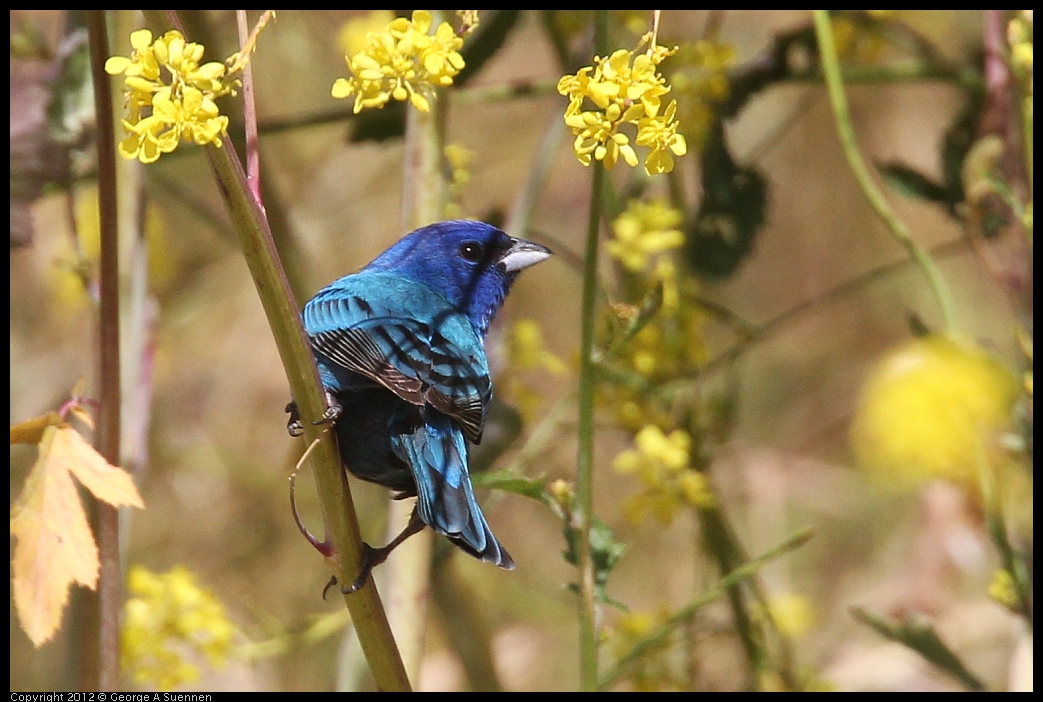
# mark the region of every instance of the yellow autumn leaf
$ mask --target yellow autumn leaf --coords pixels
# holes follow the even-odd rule
[[[99,565],[97,548],[72,475],[74,475],[99,498],[115,505],[144,506],[129,476],[122,470],[110,465],[69,425],[52,425],[44,428],[39,445],[39,455],[11,511],[11,532],[16,540],[13,561],[13,596],[20,623],[34,645],[40,646],[52,637],[60,625],[63,611],[68,599],[68,586],[74,581],[94,590],[97,584]]]
[[[60,427],[53,444],[52,453],[55,468],[63,467],[73,474],[95,497],[117,507],[122,506],[145,507],[129,473],[120,468],[111,465],[76,431],[70,427]]]
[[[37,444],[41,442],[44,430],[48,427],[60,424],[61,420],[57,412],[52,411],[10,427],[10,444],[20,443]]]

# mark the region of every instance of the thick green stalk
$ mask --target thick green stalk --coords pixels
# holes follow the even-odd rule
[[[327,542],[332,547],[332,555],[326,560],[341,583],[351,583],[361,568],[362,543],[356,513],[334,438],[326,425],[315,425],[326,411],[326,402],[310,347],[305,335],[299,309],[279,260],[267,219],[261,204],[248,188],[245,174],[230,139],[220,147],[208,143],[206,152],[234,228],[239,236],[245,260],[253,278],[304,426],[306,442],[317,444],[309,454],[321,506]],[[363,650],[379,690],[406,691],[412,690],[378,594],[371,581],[363,589],[344,597]],[[185,34],[177,13],[170,10],[166,15],[171,24]]]
[[[333,548],[331,564],[340,582],[352,582],[361,568],[361,539],[357,519],[345,474],[341,466],[333,435],[312,423],[322,417],[326,405],[312,354],[306,340],[298,309],[280,265],[266,220],[259,204],[248,192],[245,174],[229,142],[222,147],[207,145],[207,153],[234,226],[239,235],[245,258],[254,280],[305,428],[305,439],[308,443],[319,442],[310,455],[322,508],[327,537]],[[378,687],[383,690],[409,690],[410,686],[376,588],[370,585],[344,598]]]
[[[593,171],[592,188],[584,262],[581,322],[581,361],[578,404],[579,414],[575,518],[579,538],[578,563],[580,582],[579,621],[580,668],[581,690],[592,691],[597,689],[597,647],[594,572],[589,538],[592,518],[593,489],[594,417],[594,398],[596,367],[594,360],[594,337],[597,294],[597,263],[603,186],[605,177],[603,164],[595,159],[592,164]],[[600,55],[607,55],[607,10],[598,10],[595,15],[595,50]]]
[[[823,74],[827,87],[842,147],[850,167],[870,205],[898,243],[906,249],[923,272],[940,308],[945,329],[950,333],[955,331],[954,308],[950,292],[932,258],[911,237],[908,229],[892,209],[878,185],[873,179],[857,145],[842,80],[830,18],[827,10],[814,10],[813,15]]]

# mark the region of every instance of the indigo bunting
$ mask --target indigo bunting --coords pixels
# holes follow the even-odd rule
[[[396,499],[418,496],[408,527],[382,549],[366,547],[362,570],[347,592],[363,587],[371,569],[385,560],[393,548],[428,525],[473,557],[513,570],[515,562],[493,534],[475,498],[468,471],[468,442],[479,444],[493,394],[483,342],[486,331],[519,272],[551,256],[549,248],[510,236],[490,225],[474,221],[447,221],[426,226],[406,235],[360,271],[339,279],[319,292],[304,308],[303,318],[330,406],[325,418],[334,422],[342,463],[356,477],[397,490]],[[291,401],[288,428],[293,436],[302,432],[295,406]]]

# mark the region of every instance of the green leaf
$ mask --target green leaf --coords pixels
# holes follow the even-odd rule
[[[533,478],[505,471],[476,473],[471,476],[472,482],[476,487],[506,491],[522,495],[543,502],[547,501],[545,490],[547,482],[546,477]]]
[[[859,607],[853,607],[850,611],[855,618],[872,628],[885,637],[903,644],[918,653],[931,663],[957,679],[972,691],[982,691],[986,689],[983,683],[966,668],[962,662],[943,642],[930,624],[918,617],[903,623],[893,622]]]
[[[610,527],[594,515],[591,522],[590,539],[591,557],[593,562],[596,600],[626,610],[626,606],[608,597],[606,588],[608,579],[617,562],[627,549],[627,545],[616,540]],[[564,534],[569,548],[562,553],[565,560],[573,565],[578,565],[579,532],[569,523],[565,523]],[[578,585],[570,584],[569,589],[578,592]]]
[[[949,192],[942,186],[923,174],[901,163],[894,162],[876,164],[876,168],[881,174],[887,184],[898,193],[909,198],[947,205],[950,200]]]

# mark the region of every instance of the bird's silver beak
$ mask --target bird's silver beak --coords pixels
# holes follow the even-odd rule
[[[552,251],[544,246],[527,240],[512,238],[512,244],[498,261],[503,264],[508,273],[520,271],[544,260],[552,255]]]

